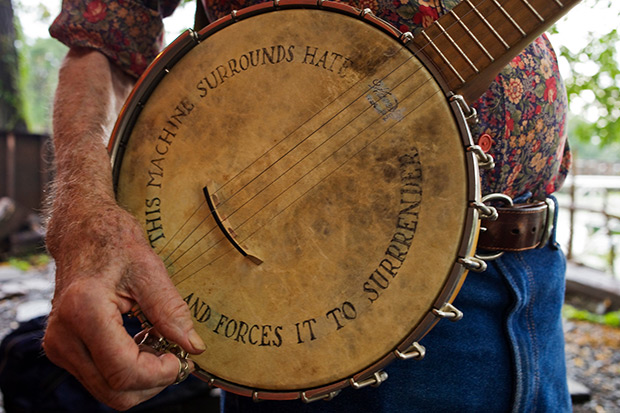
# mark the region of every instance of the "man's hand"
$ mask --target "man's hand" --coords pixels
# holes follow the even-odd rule
[[[153,396],[175,380],[179,371],[179,362],[174,355],[156,356],[147,352],[141,352],[122,326],[122,314],[128,312],[137,301],[146,316],[163,336],[195,354],[205,348],[194,331],[187,307],[172,284],[161,260],[152,251],[144,239],[143,233],[133,218],[116,206],[111,205],[96,211],[86,211],[78,216],[73,215],[71,219],[77,230],[64,233],[51,223],[50,249],[56,259],[57,281],[53,305],[44,341],[45,350],[50,360],[74,374],[96,398],[117,409],[126,409]]]
[[[176,380],[180,365],[176,356],[169,354],[159,356],[141,351],[122,326],[122,315],[137,303],[146,317],[167,340],[177,344],[190,353],[200,353],[205,347],[194,330],[188,308],[174,287],[161,260],[150,248],[138,223],[131,215],[117,206],[112,188],[110,160],[106,148],[106,143],[120,108],[133,84],[133,80],[109,63],[106,57],[96,51],[71,49],[61,69],[54,110],[54,135],[56,170],[56,182],[47,234],[47,246],[57,265],[55,294],[43,345],[50,360],[73,373],[95,397],[116,409],[127,409],[151,397]]]

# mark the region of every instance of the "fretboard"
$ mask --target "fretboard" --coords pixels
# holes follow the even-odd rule
[[[444,15],[414,38],[415,46],[438,68],[439,74],[451,90],[462,95],[470,102],[478,98],[486,89],[497,73],[538,36],[551,26],[581,0],[463,0],[460,4]]]

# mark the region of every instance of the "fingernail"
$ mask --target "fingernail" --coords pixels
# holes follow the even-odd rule
[[[190,342],[195,349],[202,351],[206,350],[206,346],[203,341],[200,337],[195,330],[191,330],[188,336]]]

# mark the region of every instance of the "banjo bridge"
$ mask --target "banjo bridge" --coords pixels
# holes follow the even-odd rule
[[[208,185],[202,188],[210,211],[216,223],[226,238],[242,255],[255,264],[259,265],[263,263],[263,261],[255,255],[249,251],[247,247],[238,242],[236,233],[228,221],[221,216],[217,208],[219,201],[215,193],[210,193]]]

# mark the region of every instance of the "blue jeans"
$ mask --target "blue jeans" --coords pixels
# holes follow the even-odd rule
[[[426,357],[420,361],[396,361],[387,367],[389,379],[378,387],[358,390],[347,388],[331,401],[322,401],[305,404],[299,401],[285,402],[262,401],[257,403],[248,398],[225,393],[222,402],[222,410],[227,413],[237,412],[268,413],[290,412],[464,412],[571,412],[570,396],[567,388],[561,311],[565,287],[565,258],[553,239],[545,248],[515,253],[507,253],[497,260],[489,262],[488,269],[482,273],[470,272],[460,293],[453,304],[464,313],[463,319],[455,323],[443,319],[421,342],[427,349]]]

